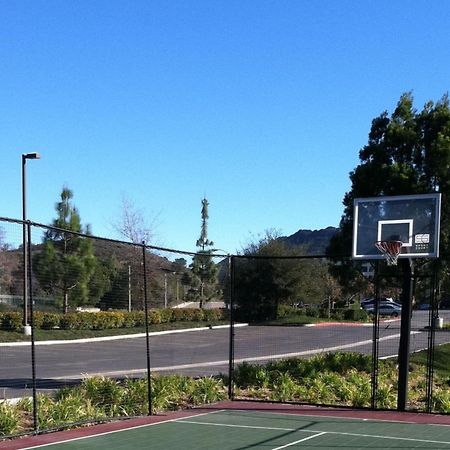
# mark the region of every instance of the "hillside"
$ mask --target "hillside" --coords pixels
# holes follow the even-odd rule
[[[279,239],[291,247],[296,247],[300,246],[306,248],[307,254],[312,255],[324,255],[331,239],[337,232],[339,229],[331,226],[324,229],[316,230],[299,230],[295,233],[289,236],[284,236]]]

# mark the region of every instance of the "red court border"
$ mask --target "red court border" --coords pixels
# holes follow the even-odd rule
[[[400,422],[422,424],[433,424],[450,426],[450,415],[438,415],[423,413],[388,411],[357,410],[348,408],[329,408],[316,406],[238,401],[226,401],[198,408],[143,417],[133,419],[128,419],[74,429],[33,436],[28,436],[0,442],[0,449],[17,450],[35,446],[59,443],[68,440],[93,436],[104,433],[129,429],[139,426],[161,423],[170,420],[192,417],[199,414],[221,410],[235,410],[280,413],[286,414],[340,418],[375,420],[380,420],[392,422]]]

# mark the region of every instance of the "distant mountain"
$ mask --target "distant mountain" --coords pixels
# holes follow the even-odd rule
[[[330,226],[324,229],[316,230],[303,230],[301,229],[295,233],[289,236],[285,236],[278,238],[285,243],[291,247],[303,246],[306,250],[307,254],[312,255],[324,255],[332,237],[338,232],[338,228]]]

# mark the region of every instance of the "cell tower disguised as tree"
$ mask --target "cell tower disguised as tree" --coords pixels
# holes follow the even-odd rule
[[[193,258],[193,261],[191,265],[192,271],[200,280],[200,308],[202,308],[204,301],[212,298],[216,292],[217,274],[217,268],[212,259],[211,253],[214,243],[208,239],[207,222],[209,217],[208,212],[209,201],[205,198],[202,201],[202,211],[201,209],[202,222],[200,238],[197,240],[196,245],[199,249],[197,253]]]

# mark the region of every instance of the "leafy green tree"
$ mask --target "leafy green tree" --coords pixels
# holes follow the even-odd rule
[[[52,222],[52,227],[46,231],[43,241],[43,250],[35,255],[33,259],[33,266],[34,272],[42,288],[53,295],[62,297],[63,307],[63,312],[67,313],[70,304],[77,305],[89,303],[89,286],[98,267],[98,263],[93,251],[92,241],[88,238],[82,237],[76,233],[83,233],[90,234],[88,228],[83,230],[78,212],[71,202],[73,195],[72,191],[64,187],[61,194],[61,199],[56,205],[57,218]]]
[[[205,197],[202,201],[202,209],[201,213],[202,219],[201,233],[200,237],[197,241],[196,245],[199,249],[197,253],[193,258],[193,262],[190,266],[194,275],[198,277],[200,284],[199,290],[200,308],[202,308],[204,300],[209,300],[215,296],[217,292],[217,275],[218,269],[212,258],[212,251],[211,249],[214,243],[208,239],[207,221],[209,217],[208,210],[209,202]]]
[[[5,232],[3,228],[4,227],[0,227],[0,294],[10,294],[10,288],[12,283],[11,276],[6,269],[10,259],[8,256],[9,245],[5,241]]]
[[[391,117],[386,111],[373,120],[367,143],[359,152],[360,164],[350,173],[351,189],[346,193],[343,201],[345,209],[340,224],[340,232],[332,239],[327,255],[350,255],[351,251],[353,223],[353,199],[360,197],[371,197],[385,195],[405,195],[438,192],[442,192],[441,237],[441,254],[447,258],[447,263],[442,263],[443,280],[448,279],[448,257],[450,253],[450,114],[449,99],[446,94],[436,103],[428,101],[420,112],[413,107],[413,97],[411,93],[405,93],[401,97]],[[342,260],[332,269],[342,284],[348,287],[358,279],[357,267],[347,260]]]
[[[325,280],[320,274],[326,275],[326,267],[319,260],[309,260],[296,256],[302,256],[302,249],[289,247],[281,240],[276,232],[268,230],[263,237],[247,246],[236,260],[235,279],[235,299],[241,320],[271,320],[277,317],[278,306],[282,304],[291,305],[302,302],[320,304],[326,296],[326,285]]]

